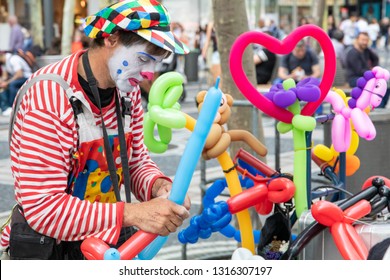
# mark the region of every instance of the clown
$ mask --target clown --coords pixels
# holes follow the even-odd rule
[[[84,31],[92,40],[90,49],[78,52],[36,72],[21,90],[13,111],[10,144],[17,206],[13,212],[11,223],[5,230],[1,242],[2,247],[8,246],[8,235],[17,237],[20,220],[29,230],[29,234],[41,236],[42,240],[55,241],[47,243],[47,248],[42,250],[18,249],[22,241],[10,245],[10,259],[81,259],[80,242],[89,237],[96,237],[113,246],[119,246],[135,232],[135,227],[144,231],[164,236],[175,231],[189,215],[190,200],[186,198],[182,206],[167,199],[172,183],[150,158],[144,145],[142,125],[143,115],[139,84],[143,80],[152,79],[155,66],[172,53],[185,54],[189,52],[188,48],[174,36],[170,29],[170,16],[164,6],[154,0],[120,1],[85,19]],[[127,202],[120,201],[120,188],[125,189]],[[130,191],[140,203],[130,203]]]

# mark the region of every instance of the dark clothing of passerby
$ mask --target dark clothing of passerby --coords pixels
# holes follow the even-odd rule
[[[351,87],[356,87],[356,81],[359,77],[363,76],[364,72],[370,69],[379,64],[379,58],[375,52],[368,48],[363,51],[364,52],[359,52],[356,48],[352,48],[347,52],[346,59],[346,63],[347,81]]]
[[[276,55],[267,49],[263,48],[257,48],[259,49],[255,50],[255,55],[256,55],[260,58],[261,62],[257,64],[256,65],[256,74],[257,84],[266,84],[270,81],[276,62]]]

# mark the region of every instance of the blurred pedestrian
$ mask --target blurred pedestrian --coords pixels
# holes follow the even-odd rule
[[[327,19],[327,33],[330,38],[333,38],[333,33],[334,35],[335,30],[337,30],[335,19],[333,15],[329,15]]]
[[[214,22],[210,21],[207,25],[205,42],[202,50],[201,55],[208,65],[211,76],[211,81],[208,82],[212,85],[215,84],[217,77],[221,77],[221,68],[220,55],[218,51],[217,35],[214,26]],[[222,78],[219,85],[222,87]]]
[[[17,93],[19,89],[24,83],[32,74],[32,70],[27,61],[17,54],[16,55],[8,52],[0,54],[0,65],[4,66],[4,70],[3,75],[0,81],[0,88],[3,90],[0,94],[2,116],[9,116],[12,111],[12,106]]]
[[[302,41],[301,39],[295,47],[292,52],[288,54],[283,56],[278,70],[278,77],[274,80],[273,84],[279,83],[289,78],[291,78],[298,82],[307,77],[319,78],[321,77],[321,73],[318,56],[312,49],[307,47],[303,39]]]
[[[380,34],[381,38],[384,42],[384,47],[387,52],[388,50],[389,39],[390,29],[390,19],[387,17],[385,17],[381,19],[380,24]]]
[[[379,58],[375,51],[369,47],[369,36],[367,32],[360,32],[357,37],[354,43],[353,48],[349,50],[346,54],[346,63],[347,81],[350,87],[355,87],[358,79],[363,76],[365,71],[370,70],[374,67],[379,65]],[[377,108],[383,108],[386,106],[389,96],[390,92],[389,88],[382,100],[382,103]]]
[[[341,30],[335,29],[332,33],[332,38],[331,40],[335,50],[336,58],[341,59],[341,56],[342,58],[344,52],[345,46],[343,42],[344,34]]]
[[[377,54],[369,47],[369,36],[367,32],[360,32],[357,37],[352,48],[346,53],[346,60],[347,80],[350,87],[355,87],[357,79],[363,76],[364,72],[371,69],[375,66],[379,66],[379,58]]]
[[[256,76],[257,84],[266,84],[270,82],[274,69],[276,63],[276,59],[277,59],[275,54],[264,47],[258,44],[254,45],[254,60],[256,72]],[[272,33],[269,31],[264,31],[264,33],[265,33],[272,36]]]
[[[371,47],[374,49],[378,48],[377,47],[377,42],[380,32],[380,26],[376,18],[372,18],[370,22],[367,27],[367,32],[369,35],[371,42]]]
[[[59,37],[54,37],[51,42],[51,46],[45,52],[46,55],[60,55],[61,53],[61,38]]]
[[[33,46],[33,39],[30,32],[25,28],[23,26],[22,31],[24,35],[24,41],[22,50],[25,52],[30,50]]]
[[[8,50],[12,52],[16,52],[20,49],[23,49],[25,37],[21,27],[18,22],[18,18],[14,15],[10,15],[8,19],[8,24],[9,24],[11,28],[10,33],[9,44],[9,48]]]
[[[343,20],[340,24],[339,28],[344,34],[344,45],[347,47],[353,44],[354,39],[356,38],[359,32],[358,25],[357,27],[357,22],[358,18],[357,13],[353,12],[352,11],[349,18]]]

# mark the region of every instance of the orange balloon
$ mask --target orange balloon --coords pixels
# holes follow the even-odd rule
[[[353,155],[346,154],[346,176],[352,176],[360,167],[360,160],[357,156]],[[339,171],[339,164],[336,165],[335,172],[338,173]]]

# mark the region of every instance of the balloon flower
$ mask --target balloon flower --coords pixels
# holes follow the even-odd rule
[[[258,44],[263,46],[270,51],[282,55],[289,54],[294,49],[298,42],[308,36],[314,38],[319,44],[324,54],[324,74],[319,85],[320,91],[320,97],[305,104],[302,109],[302,115],[307,116],[313,115],[324,99],[332,86],[336,71],[336,59],[334,47],[327,33],[321,28],[312,24],[308,24],[299,27],[294,30],[281,41],[272,36],[262,32],[254,31],[245,32],[238,37],[232,46],[229,58],[230,63],[229,65],[231,74],[234,81],[241,93],[256,107],[268,115],[276,119],[285,123],[291,123],[294,116],[292,112],[286,110],[284,106],[279,106],[256,89],[256,85],[253,85],[247,77],[243,67],[242,60],[245,49],[252,44]]]
[[[314,97],[307,97],[312,95],[319,98],[318,80],[313,78],[307,78],[295,85],[295,83],[292,79],[284,80],[282,89],[280,86],[274,88],[266,97],[269,98],[281,105],[281,103],[277,101],[283,99],[283,94],[290,97],[287,99],[291,99],[288,103],[284,103],[283,106],[288,106],[288,109],[294,116],[291,123],[278,122],[277,127],[278,131],[283,134],[292,131],[293,135],[294,149],[294,175],[293,180],[297,189],[294,196],[297,217],[301,216],[301,213],[309,208],[308,202],[306,169],[307,163],[307,155],[306,157],[307,145],[305,135],[306,131],[313,131],[316,125],[314,117],[301,115],[300,101],[297,97],[308,100]],[[295,98],[294,103],[291,102]]]

